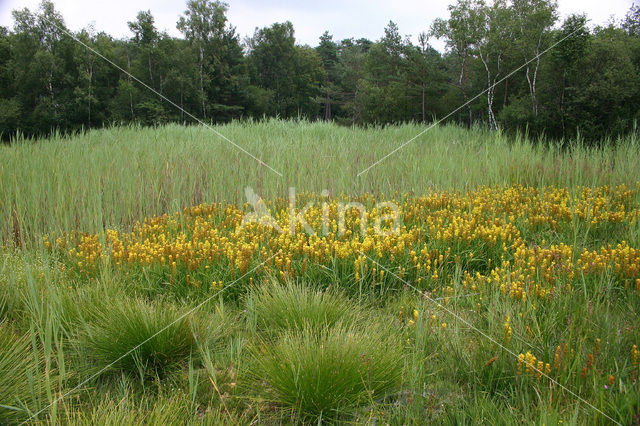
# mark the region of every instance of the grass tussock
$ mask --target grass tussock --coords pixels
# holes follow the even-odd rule
[[[268,283],[263,287],[257,288],[252,291],[248,299],[247,315],[257,326],[259,330],[270,332],[308,327],[316,330],[332,326],[338,323],[351,324],[358,320],[361,314],[360,309],[335,289],[320,290],[311,288],[307,285],[289,282],[283,284],[273,281]]]
[[[144,375],[162,375],[164,370],[180,362],[186,362],[197,347],[190,318],[184,317],[181,311],[167,304],[161,303],[151,303],[137,299],[120,299],[103,305],[101,312],[97,313],[80,337],[80,345],[86,348],[90,358],[94,360],[96,368],[106,368]]]
[[[255,364],[253,376],[265,386],[265,397],[269,401],[290,410],[301,420],[333,419],[349,414],[354,408],[381,400],[397,389],[400,383],[403,364],[402,348],[397,339],[393,337],[383,328],[360,329],[338,325],[317,330],[306,327],[285,332],[275,343],[261,346],[255,353]]]

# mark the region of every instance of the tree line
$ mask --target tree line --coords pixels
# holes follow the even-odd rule
[[[578,136],[593,142],[634,132],[640,113],[640,7],[633,5],[621,22],[590,28],[586,15],[571,15],[561,22],[554,0],[460,0],[449,6],[449,19],[436,19],[415,41],[402,36],[397,25],[390,21],[379,41],[358,38],[336,40],[326,31],[315,47],[297,44],[291,21],[256,29],[253,35],[242,41],[226,17],[228,5],[220,1],[189,0],[176,25],[183,37],[174,37],[157,30],[151,12],[142,10],[128,25],[132,36],[118,39],[89,27],[78,32],[70,31],[50,1],[44,0],[37,11],[13,10],[14,28],[0,28],[0,133],[5,140],[19,132],[28,136],[45,135],[53,131],[70,132],[117,123],[140,123],[146,126],[169,122],[194,123],[186,111],[205,122],[220,123],[236,119],[272,117],[329,120],[348,125],[384,124],[443,120],[541,135],[564,141]],[[439,52],[429,43],[437,38],[447,43],[445,52]]]

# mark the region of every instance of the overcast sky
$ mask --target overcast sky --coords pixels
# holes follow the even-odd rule
[[[422,31],[428,30],[431,23],[437,17],[447,18],[447,5],[456,0],[332,0],[314,1],[292,0],[229,0],[228,20],[242,36],[252,35],[255,28],[289,20],[294,24],[297,42],[317,46],[318,37],[326,30],[333,34],[335,40],[351,37],[365,37],[375,41],[380,38],[388,21],[392,20],[398,24],[401,34],[415,37]],[[130,37],[127,22],[134,19],[139,10],[151,10],[158,28],[174,35],[180,35],[174,24],[185,9],[186,0],[54,0],[57,10],[61,12],[67,25],[74,30],[78,30],[92,23],[97,31],[103,30],[116,37]],[[591,20],[591,24],[605,24],[614,16],[616,20],[622,19],[634,0],[558,0],[559,10],[562,16],[575,12],[586,13]],[[40,0],[0,0],[0,26],[12,27],[11,10],[27,7],[35,11]],[[443,44],[434,41],[434,47],[441,49]]]

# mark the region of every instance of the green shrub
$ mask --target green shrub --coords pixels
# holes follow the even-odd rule
[[[265,331],[279,331],[292,328],[300,329],[307,325],[315,329],[333,325],[339,322],[345,324],[354,322],[359,316],[358,307],[352,303],[344,296],[336,291],[328,290],[324,291],[316,290],[301,284],[288,283],[283,285],[275,282],[254,289],[250,295],[247,312],[249,317],[253,320],[259,329]]]
[[[162,374],[163,370],[181,361],[186,361],[195,349],[196,343],[189,319],[171,305],[158,303],[152,304],[139,300],[119,299],[110,304],[104,304],[103,311],[95,314],[80,337],[81,343],[86,349],[89,355],[96,363],[96,367],[147,374]]]
[[[274,344],[266,343],[254,349],[254,364],[251,375],[263,384],[267,399],[295,412],[302,420],[334,419],[361,405],[379,400],[399,386],[403,364],[402,347],[389,331],[380,328],[358,329],[339,325],[317,331],[307,326],[300,330],[291,330],[282,334]]]

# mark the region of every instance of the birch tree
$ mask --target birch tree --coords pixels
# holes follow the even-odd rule
[[[513,0],[512,7],[515,36],[515,44],[521,55],[521,59],[526,62],[525,73],[531,99],[533,114],[537,117],[539,108],[537,94],[537,85],[540,67],[541,55],[547,47],[551,39],[550,31],[557,20],[557,3],[552,0]]]

